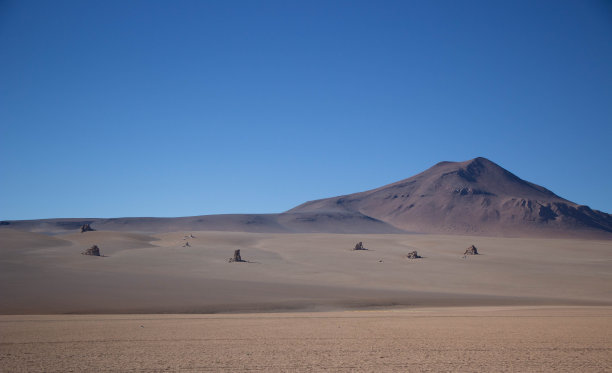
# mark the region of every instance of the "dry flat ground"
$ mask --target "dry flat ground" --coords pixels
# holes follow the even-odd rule
[[[115,371],[134,372],[189,371],[193,372],[212,371],[352,371],[382,372],[386,371],[559,372],[599,372],[612,371],[612,307],[524,307],[504,307],[426,308],[406,310],[395,310],[215,315],[104,315],[0,316],[0,370],[10,372],[92,372]]]

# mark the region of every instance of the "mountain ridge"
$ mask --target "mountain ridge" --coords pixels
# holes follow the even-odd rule
[[[0,222],[0,227],[58,234],[88,223],[98,230],[165,232],[185,230],[234,231],[271,233],[423,233],[523,237],[579,237],[612,239],[612,215],[566,200],[546,188],[523,179],[483,156],[461,162],[443,161],[411,177],[370,190],[310,201],[278,214],[242,214],[208,215],[172,218],[50,219]]]

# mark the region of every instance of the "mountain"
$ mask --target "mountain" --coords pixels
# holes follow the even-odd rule
[[[402,233],[411,232],[500,236],[612,238],[612,216],[566,200],[545,188],[521,179],[498,165],[484,158],[476,158],[465,162],[441,162],[421,173],[407,179],[368,191],[307,202],[281,214],[249,214],[211,215],[171,218],[54,219],[11,221],[1,221],[0,227],[54,234],[77,230],[84,224],[90,224],[95,230],[152,232],[191,231],[232,231],[274,233]]]
[[[307,202],[288,211],[293,214],[316,213],[358,213],[381,221],[402,230],[412,232],[515,236],[573,236],[612,237],[612,216],[566,200],[545,188],[521,179],[488,159],[480,157],[462,162],[441,162],[421,173],[410,178],[369,191]]]

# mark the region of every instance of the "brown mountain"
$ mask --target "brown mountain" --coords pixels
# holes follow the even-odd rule
[[[563,199],[547,189],[523,180],[484,157],[463,162],[442,162],[413,177],[369,191],[308,202],[281,214],[247,214],[215,215],[169,218],[151,218],[143,217],[100,219],[55,219],[8,221],[0,221],[0,228],[8,228],[53,234],[79,230],[82,225],[89,224],[96,230],[152,232],[195,231],[228,231],[282,233],[400,233],[413,232],[507,236],[580,237],[612,239],[612,216]]]
[[[316,213],[359,213],[391,225],[405,231],[435,233],[517,236],[571,236],[612,238],[612,215],[571,202],[562,198],[545,188],[521,179],[488,159],[476,158],[465,162],[442,162],[413,177],[369,191],[308,202],[288,211],[293,214]]]

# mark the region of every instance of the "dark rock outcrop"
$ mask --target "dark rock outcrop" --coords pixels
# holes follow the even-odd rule
[[[241,258],[240,249],[236,250],[235,249],[233,257],[229,259],[229,262],[244,262],[246,261]]]
[[[477,255],[479,254],[477,248],[473,245],[472,245],[466,249],[464,253],[464,256],[469,255]]]
[[[101,256],[99,247],[97,245],[94,245],[85,251],[81,253],[84,255],[95,256]]]
[[[89,225],[91,224],[83,224],[80,228],[80,232],[82,233],[90,231],[96,231]]]
[[[417,259],[422,258],[422,257],[418,255],[417,251],[413,251],[409,253],[408,253],[406,257],[409,259]]]
[[[359,242],[355,245],[354,250],[366,250],[368,249],[364,247],[362,242]]]

